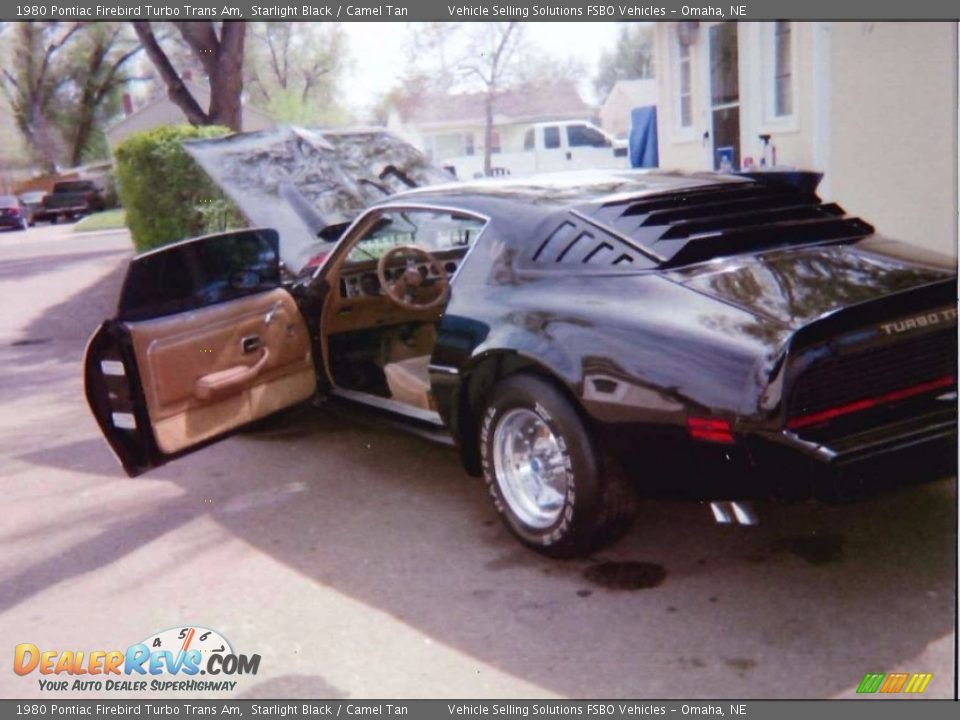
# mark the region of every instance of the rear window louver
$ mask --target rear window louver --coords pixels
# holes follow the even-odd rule
[[[530,259],[531,263],[541,269],[572,269],[588,266],[592,269],[629,266],[636,262],[642,256],[636,250],[617,238],[573,222],[564,221],[549,236],[536,247]]]
[[[658,259],[662,267],[676,266],[735,254],[809,243],[858,239],[874,232],[872,226],[860,219],[848,217],[840,206],[834,203],[823,203],[817,195],[791,186],[744,183],[693,189],[606,204],[592,211],[591,215],[600,223],[632,241]]]

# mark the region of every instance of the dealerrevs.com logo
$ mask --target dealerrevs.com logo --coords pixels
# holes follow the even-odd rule
[[[126,650],[44,650],[31,643],[19,643],[14,650],[14,671],[23,677],[37,672],[40,689],[46,691],[233,691],[238,681],[229,678],[240,675],[255,675],[259,669],[260,655],[237,654],[227,640],[217,632],[206,628],[195,626],[168,629],[150,636],[141,642],[130,645]]]

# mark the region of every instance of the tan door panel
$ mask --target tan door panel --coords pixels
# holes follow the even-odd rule
[[[162,452],[170,454],[311,397],[315,389],[315,374],[307,328],[291,296],[281,288],[269,292],[160,319],[128,323],[156,443]]]

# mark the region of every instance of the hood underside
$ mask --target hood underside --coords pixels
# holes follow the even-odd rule
[[[280,257],[291,271],[299,271],[316,251],[319,242],[336,238],[341,228],[371,204],[402,190],[451,181],[451,174],[430,163],[425,155],[408,143],[382,129],[318,131],[295,127],[282,127],[274,130],[237,134],[223,138],[185,142],[183,146],[254,225],[276,229],[280,237]]]

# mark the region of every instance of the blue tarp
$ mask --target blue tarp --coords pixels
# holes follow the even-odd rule
[[[628,141],[628,147],[631,166],[635,168],[654,168],[659,166],[658,156],[657,119],[656,106],[635,107],[631,112],[631,126]]]

